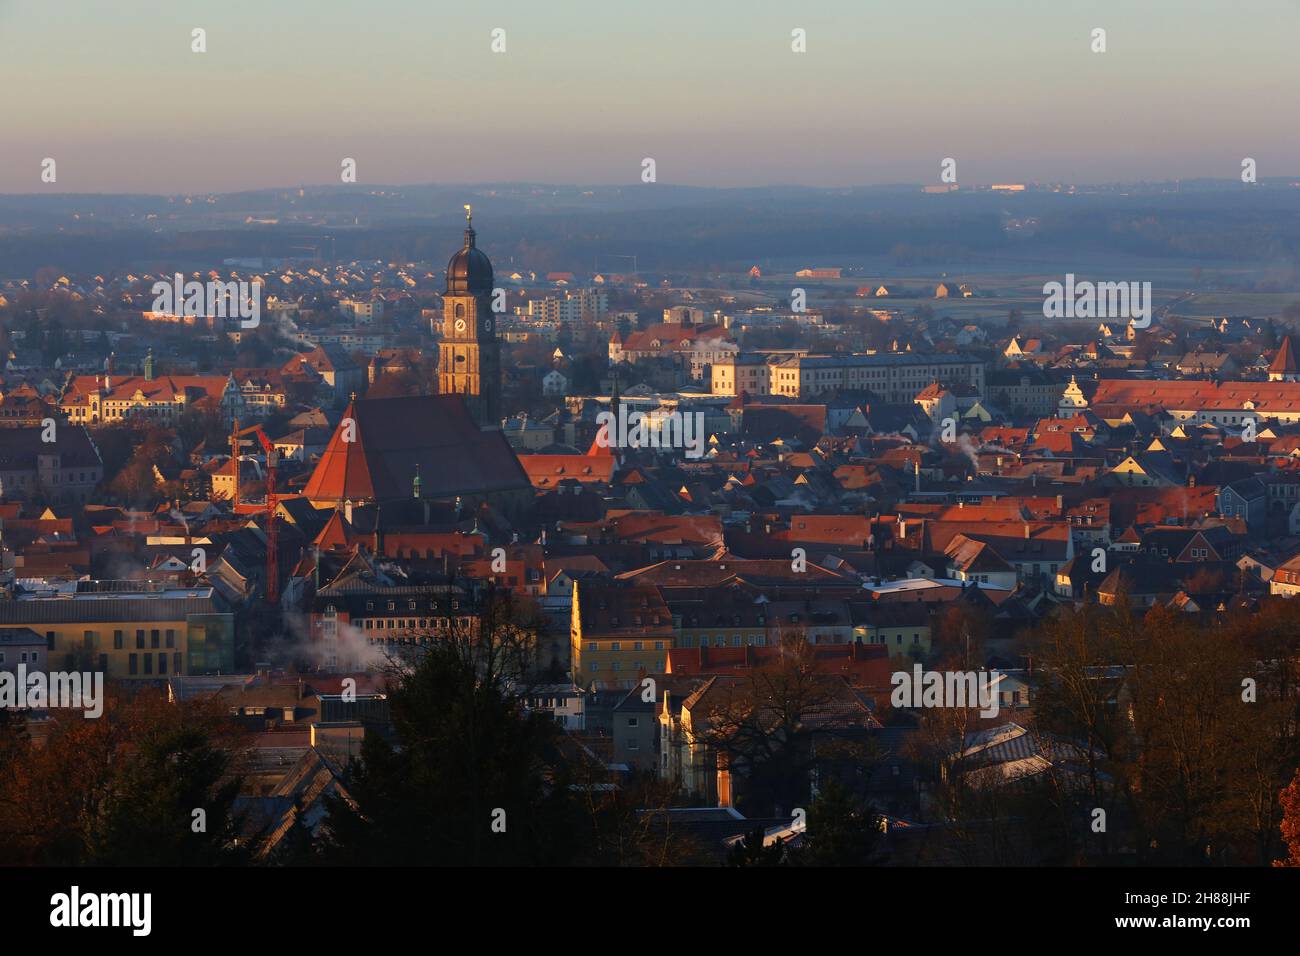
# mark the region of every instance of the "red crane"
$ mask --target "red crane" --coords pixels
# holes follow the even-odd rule
[[[278,452],[260,425],[255,425],[240,432],[236,418],[231,440],[234,475],[234,509],[236,513],[248,510],[241,505],[239,498],[239,463],[240,449],[243,443],[240,435],[255,434],[266,456],[267,463],[266,496],[264,511],[266,522],[267,548],[265,575],[266,579],[265,599],[268,604],[276,604],[279,598],[278,543],[278,523],[276,519],[276,499],[277,481],[276,475]]]
[[[266,455],[267,464],[266,520],[267,548],[266,571],[266,601],[270,604],[278,604],[279,596],[278,547],[278,522],[276,516],[276,483],[278,452],[261,427],[255,426],[256,434]]]

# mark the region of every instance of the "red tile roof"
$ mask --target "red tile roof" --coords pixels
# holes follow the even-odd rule
[[[422,496],[431,499],[527,489],[530,481],[500,431],[479,429],[460,396],[447,395],[355,400],[350,403],[304,490],[304,496],[316,504],[334,504],[346,500],[358,501],[393,500],[413,497],[415,477],[419,474]],[[354,441],[345,441],[349,421],[354,422]]]
[[[821,674],[843,674],[854,687],[884,690],[891,686],[891,673],[887,648],[882,645],[850,643],[809,645],[801,653],[812,671]],[[790,650],[779,646],[713,648],[675,648],[669,650],[666,669],[667,674],[685,676],[733,674],[757,667],[775,664]]]
[[[1280,346],[1270,366],[1270,372],[1285,374],[1294,374],[1298,371],[1295,353],[1295,349],[1291,336],[1287,335],[1283,338]]]

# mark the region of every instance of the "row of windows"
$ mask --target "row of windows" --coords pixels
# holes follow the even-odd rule
[[[724,635],[718,635],[714,637],[712,646],[717,647],[766,646],[766,636],[751,634],[745,637],[739,634],[732,634],[729,639]],[[695,636],[683,635],[680,639],[680,646],[684,648],[693,648],[697,646]],[[710,646],[709,636],[703,635],[698,638],[698,646],[705,648]]]
[[[148,632],[149,648],[156,649],[164,646],[169,649],[176,647],[176,633],[174,629],[150,629]],[[98,646],[99,640],[99,632],[90,630],[85,630],[83,636],[86,648]],[[125,631],[118,629],[113,631],[113,649],[118,650],[124,649],[125,639]],[[136,649],[145,649],[146,633],[145,629],[136,629],[134,637],[134,645]]]
[[[133,675],[153,675],[155,671],[154,665],[155,655],[147,653],[143,654],[131,653],[128,658],[128,674]],[[168,672],[168,654],[159,652],[156,656],[157,662],[156,674],[165,676]],[[179,674],[181,670],[181,654],[177,652],[171,655],[172,672]],[[107,659],[105,655],[100,655],[101,668],[107,671]],[[143,671],[139,669],[143,664]]]
[[[868,643],[884,645],[888,643],[888,635],[875,635]],[[911,644],[915,645],[919,645],[920,641],[920,635],[917,631],[911,634]],[[900,647],[903,643],[904,635],[900,633],[895,635],[895,643]]]
[[[64,474],[63,483],[78,483],[99,482],[99,477],[97,472],[61,473],[56,471],[51,474],[50,478],[51,484],[60,484],[60,474]],[[30,476],[33,486],[39,482],[39,478],[31,476],[29,472],[15,472],[5,476],[0,476],[0,484],[11,484],[17,487],[26,487]]]
[[[614,641],[609,644],[608,650],[615,651],[621,651],[623,642],[619,641]],[[631,649],[636,651],[643,650],[645,642],[641,641],[633,641]],[[589,641],[587,646],[589,651],[596,651],[600,649],[597,641]],[[665,642],[656,640],[653,644],[655,650],[665,650]]]
[[[324,616],[337,616],[337,607],[332,604],[326,607]],[[419,602],[415,600],[408,600],[406,610],[416,611]],[[386,610],[391,611],[397,610],[397,601],[388,600]],[[375,611],[375,601],[367,600],[364,610]],[[427,606],[432,610],[439,610],[437,602],[430,601]],[[459,609],[459,601],[453,600],[450,605],[453,610]]]
[[[452,624],[451,619],[447,618],[391,619],[383,618],[363,618],[352,622],[358,629],[373,630],[407,630],[422,629],[447,630]],[[469,627],[473,623],[473,618],[460,618],[455,621],[461,627]]]

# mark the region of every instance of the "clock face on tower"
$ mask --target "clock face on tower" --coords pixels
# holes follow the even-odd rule
[[[455,329],[457,333],[464,333],[466,326],[466,322],[464,318],[457,318],[454,323]]]

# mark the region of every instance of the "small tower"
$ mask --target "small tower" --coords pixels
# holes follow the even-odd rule
[[[1081,388],[1078,384],[1074,375],[1072,375],[1069,384],[1064,391],[1058,406],[1058,418],[1071,418],[1082,411],[1088,409],[1089,403]]]

